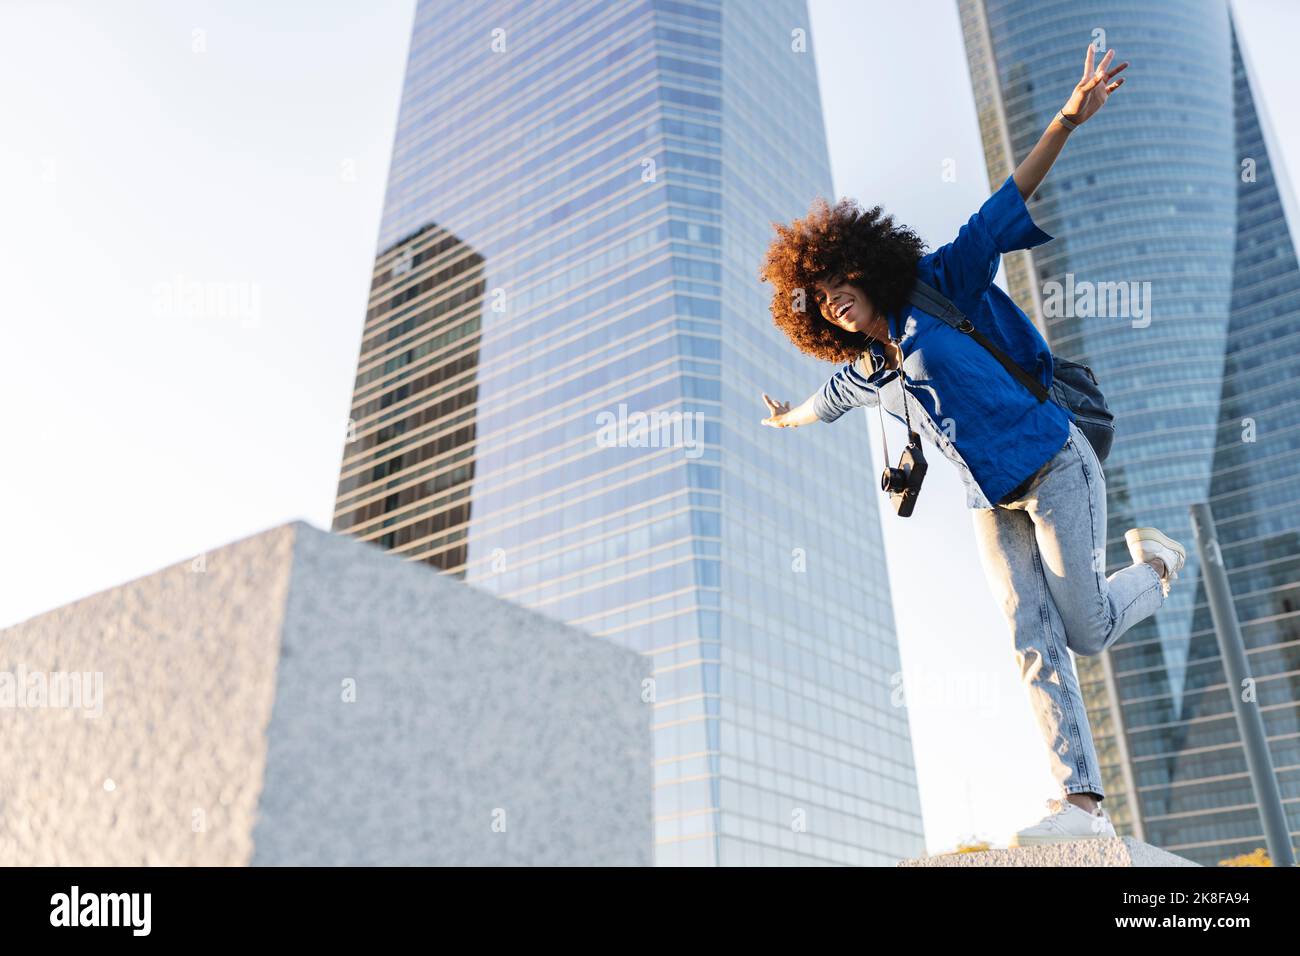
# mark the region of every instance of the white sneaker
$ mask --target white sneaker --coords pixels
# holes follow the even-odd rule
[[[1047,805],[1052,812],[1040,821],[1017,832],[1009,841],[1009,847],[1020,847],[1088,839],[1113,838],[1117,835],[1105,810],[1098,806],[1094,813],[1089,813],[1064,799],[1052,799],[1047,801]]]
[[[1149,527],[1130,528],[1125,534],[1125,540],[1134,563],[1144,563],[1154,557],[1160,558],[1165,565],[1166,573],[1162,578],[1162,588],[1164,595],[1168,596],[1171,585],[1185,564],[1186,552],[1181,544],[1165,535],[1157,529]]]

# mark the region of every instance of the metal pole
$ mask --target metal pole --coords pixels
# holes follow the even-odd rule
[[[1200,556],[1206,591],[1238,726],[1271,860],[1275,866],[1295,866],[1295,859],[1282,802],[1268,747],[1261,713],[1254,700],[1246,701],[1242,692],[1245,682],[1251,678],[1240,629],[1210,509],[1206,502],[1191,505],[1191,517]]]

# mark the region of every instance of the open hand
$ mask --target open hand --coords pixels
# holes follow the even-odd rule
[[[790,411],[791,407],[788,402],[781,402],[774,400],[763,392],[762,397],[769,411],[769,417],[762,420],[762,424],[772,427],[791,427],[782,417]]]
[[[1081,124],[1101,109],[1110,94],[1119,88],[1125,82],[1124,78],[1113,79],[1129,65],[1128,61],[1122,62],[1112,70],[1108,69],[1114,57],[1113,49],[1108,51],[1094,71],[1094,46],[1088,44],[1083,75],[1061,112],[1071,122]]]

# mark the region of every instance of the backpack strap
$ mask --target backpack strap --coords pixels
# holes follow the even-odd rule
[[[976,328],[972,322],[946,297],[936,289],[918,278],[908,300],[911,304],[941,320],[951,327],[972,337],[982,346],[1014,377],[1019,381],[1041,402],[1046,401],[1049,396],[1047,389]]]

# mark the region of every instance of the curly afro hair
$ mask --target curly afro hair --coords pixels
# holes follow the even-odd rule
[[[876,309],[888,313],[900,309],[906,302],[916,279],[916,265],[926,246],[912,229],[897,223],[878,206],[864,211],[855,200],[844,198],[831,207],[823,197],[816,198],[806,218],[794,220],[789,226],[773,222],[778,237],[771,242],[758,276],[774,285],[771,307],[774,322],[801,352],[829,362],[853,361],[867,345],[867,335],[849,332],[832,324],[822,314],[816,299],[815,284],[847,282],[859,287]]]

